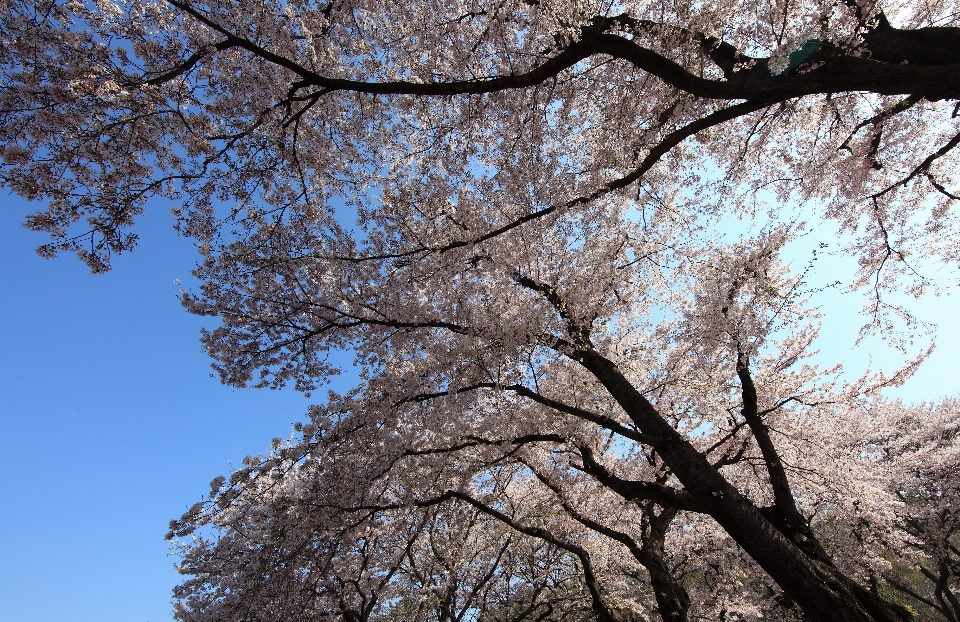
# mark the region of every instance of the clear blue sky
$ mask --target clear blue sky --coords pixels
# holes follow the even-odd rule
[[[265,452],[272,437],[284,437],[306,410],[307,401],[294,391],[229,390],[210,376],[209,362],[199,349],[198,328],[211,320],[187,315],[176,300],[178,278],[188,287],[195,255],[191,243],[175,237],[167,210],[156,204],[140,224],[141,245],[134,253],[117,258],[114,272],[95,277],[71,255],[50,261],[38,258],[32,250],[45,239],[19,226],[30,205],[4,195],[0,199],[0,419],[0,447],[6,468],[0,493],[0,620],[14,622],[154,622],[171,620],[170,589],[179,580],[163,538],[168,522],[207,492],[209,481],[249,454]],[[923,319],[941,322],[939,347],[931,360],[899,395],[909,399],[935,398],[956,391],[959,299],[926,300],[916,306]],[[824,303],[828,321],[821,344],[825,360],[844,358],[865,362],[870,352],[848,353],[859,323],[856,314],[863,300],[852,296],[831,295]],[[874,353],[873,364],[882,364],[885,356]]]
[[[293,391],[235,390],[210,377],[209,359],[199,350],[199,328],[211,319],[190,316],[178,305],[176,278],[188,286],[195,255],[192,243],[177,238],[164,206],[154,206],[138,228],[142,243],[135,252],[118,258],[112,273],[94,276],[71,255],[43,261],[32,251],[44,238],[19,226],[31,205],[5,195],[0,198],[0,449],[6,470],[0,494],[0,622],[154,622],[171,619],[170,590],[179,580],[163,537],[169,522],[209,491],[209,481],[249,455],[266,452],[273,437],[285,437],[306,411],[308,401]]]

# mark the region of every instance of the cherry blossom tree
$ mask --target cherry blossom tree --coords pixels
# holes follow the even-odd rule
[[[591,599],[588,609],[604,621],[655,610],[665,620],[686,619],[691,604],[723,614],[760,619],[774,598],[799,601],[789,580],[766,592],[744,590],[742,576],[763,573],[739,552],[736,535],[719,537],[715,512],[692,494],[658,447],[584,365],[553,344],[520,346],[520,361],[505,367],[497,344],[471,349],[476,354],[462,363],[450,358],[457,344],[420,342],[419,354],[370,364],[365,385],[350,396],[331,396],[325,407],[315,407],[298,443],[286,447],[278,440],[272,455],[233,475],[235,486],[216,491],[213,507],[253,515],[274,502],[236,500],[263,486],[281,493],[282,507],[300,507],[289,519],[296,530],[321,519],[325,508],[362,513],[424,508],[454,502],[468,505],[523,536],[537,538],[564,552],[577,567]],[[608,329],[593,338],[624,355],[623,373],[646,382],[637,391],[663,417],[679,442],[687,443],[729,486],[722,494],[737,494],[804,556],[843,578],[857,596],[877,607],[896,611],[844,574],[821,542],[810,519],[823,507],[857,507],[877,491],[850,483],[850,467],[860,465],[857,452],[814,454],[838,424],[813,417],[820,404],[844,400],[893,381],[880,376],[840,388],[822,380],[824,371],[803,362],[817,332],[799,298],[800,280],[777,263],[776,251],[789,236],[778,232],[728,248],[695,243],[697,260],[669,269],[670,280],[655,272],[646,297],[621,293],[651,306],[645,314],[615,314]],[[247,543],[250,526],[236,526],[198,507],[173,528],[179,536],[211,520],[258,555],[271,548]],[[209,348],[234,329],[227,326],[208,335]],[[685,573],[706,586],[687,593]],[[558,293],[544,307],[559,314]],[[652,275],[637,271],[635,287]],[[461,327],[456,333],[472,340],[477,337]],[[670,296],[671,312],[657,311]],[[881,501],[868,512],[883,515]],[[188,298],[189,305],[205,305],[202,299]],[[244,560],[243,569],[262,567]],[[193,545],[205,553],[211,544]]]
[[[870,467],[870,478],[889,495],[893,519],[883,530],[873,525],[872,532],[885,550],[887,559],[896,559],[896,564],[865,569],[874,581],[885,585],[896,592],[905,601],[940,614],[936,619],[955,620],[960,616],[958,549],[960,526],[958,522],[958,440],[958,400],[951,398],[938,403],[910,407],[899,402],[871,401],[842,414],[845,429],[835,437],[860,454],[862,461]],[[863,527],[847,521],[853,529]]]
[[[202,340],[226,384],[317,389],[335,369],[326,357],[332,348],[355,351],[363,386],[316,409],[299,442],[241,473],[213,502],[228,515],[257,474],[283,472],[292,498],[339,499],[337,511],[375,512],[364,529],[389,520],[381,535],[314,529],[343,546],[310,542],[311,566],[290,565],[270,521],[286,512],[283,495],[240,513],[265,531],[250,546],[281,547],[269,573],[279,590],[311,575],[323,610],[362,618],[393,598],[386,591],[415,547],[439,531],[424,508],[455,502],[564,553],[558,567],[578,567],[594,615],[608,620],[637,605],[625,577],[647,575],[661,615],[684,616],[691,598],[666,560],[678,513],[701,514],[747,555],[809,620],[898,620],[908,615],[871,591],[818,534],[810,495],[839,473],[813,487],[796,465],[814,437],[800,434],[821,403],[851,399],[903,378],[920,358],[896,374],[833,387],[828,373],[803,362],[817,331],[800,296],[801,282],[778,261],[779,250],[803,226],[779,215],[779,203],[804,201],[853,237],[861,272],[851,286],[871,285],[875,327],[889,333],[895,316],[881,294],[900,284],[916,292],[928,284],[912,275],[912,257],[921,253],[957,263],[955,222],[960,30],[952,1],[710,2],[293,3],[6,0],[2,14],[1,177],[5,186],[49,207],[28,217],[28,226],[53,236],[41,254],[74,251],[97,272],[137,241],[130,228],[150,197],[174,198],[179,229],[199,243],[201,289],[182,295],[188,311],[220,318]],[[346,430],[360,430],[367,448],[307,469],[317,436]],[[217,606],[239,589],[217,579],[183,591],[194,610]],[[723,241],[711,227],[724,216],[769,222],[741,240]],[[174,527],[183,535],[211,513],[202,505]],[[189,565],[200,577],[215,565],[199,548]],[[264,608],[288,600],[264,587]],[[308,525],[307,511],[290,515]]]
[[[149,196],[169,196],[183,203],[184,231],[207,240],[219,230],[213,205],[225,201],[234,217],[263,211],[289,223],[305,217],[329,227],[329,198],[349,195],[386,220],[412,209],[434,223],[434,239],[407,240],[391,250],[414,255],[451,246],[455,248],[558,213],[572,216],[610,194],[660,192],[672,182],[707,190],[702,164],[708,157],[725,171],[725,187],[795,192],[825,201],[824,214],[865,236],[865,271],[924,244],[954,258],[950,244],[917,238],[925,230],[948,228],[956,143],[958,35],[952,2],[807,1],[799,3],[596,4],[522,2],[498,4],[296,3],[89,2],[15,1],[3,5],[3,184],[50,207],[30,217],[29,225],[54,237],[43,253],[75,249],[96,270],[107,269],[111,254],[130,249],[137,239],[128,230]],[[738,201],[697,199],[700,209],[747,210],[749,191]],[[499,209],[484,213],[477,205],[495,197]],[[86,229],[71,226],[86,216]]]
[[[909,537],[902,542],[912,549],[915,566],[929,582],[933,598],[923,598],[888,577],[888,583],[896,589],[916,598],[936,610],[948,620],[960,620],[960,489],[960,460],[960,418],[956,399],[925,408],[908,410],[900,420],[892,422],[892,428],[900,432],[884,445],[884,460],[890,460],[891,488],[904,504],[902,527]]]
[[[540,540],[526,538],[468,506],[450,504],[418,510],[345,511],[327,507],[321,512],[309,512],[289,494],[293,477],[289,480],[280,485],[244,490],[244,499],[229,506],[214,519],[226,535],[215,542],[198,540],[184,550],[182,572],[193,576],[174,592],[179,601],[175,614],[179,620],[269,619],[366,621],[389,620],[454,622],[462,620],[581,619],[590,615],[590,601],[567,553]]]

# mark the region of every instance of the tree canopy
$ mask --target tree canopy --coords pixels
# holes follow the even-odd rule
[[[6,1],[0,21],[2,180],[6,188],[47,205],[26,223],[52,237],[40,254],[74,251],[97,273],[137,242],[131,226],[153,196],[176,200],[176,225],[199,244],[201,289],[182,294],[187,310],[220,319],[202,340],[225,384],[316,390],[335,369],[327,360],[330,350],[355,351],[362,386],[315,407],[297,436],[213,485],[210,498],[173,523],[171,538],[214,524],[222,536],[186,545],[180,619],[642,619],[655,610],[665,620],[686,619],[692,606],[719,617],[802,613],[809,620],[904,620],[910,613],[877,586],[895,546],[881,535],[904,529],[936,593],[902,584],[894,589],[956,618],[954,523],[925,513],[941,499],[926,483],[953,476],[936,460],[914,480],[904,479],[901,458],[940,438],[947,448],[922,455],[951,455],[949,426],[923,433],[935,418],[877,400],[877,391],[908,376],[923,354],[898,370],[844,382],[808,361],[818,329],[802,278],[780,259],[781,248],[806,228],[785,206],[803,204],[850,238],[861,270],[849,287],[869,286],[873,327],[891,338],[900,309],[884,303],[886,290],[925,288],[912,259],[928,255],[956,266],[957,145],[960,141],[960,19],[954,2],[509,2]],[[716,235],[719,220],[756,220],[738,239]],[[893,436],[888,421],[914,420],[915,440]]]

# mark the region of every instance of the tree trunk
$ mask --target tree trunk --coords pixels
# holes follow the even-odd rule
[[[665,537],[670,524],[678,511],[671,508],[664,508],[658,516],[655,512],[653,504],[649,502],[643,510],[649,527],[649,532],[643,534],[643,543],[640,553],[640,561],[649,573],[659,612],[663,622],[687,622],[690,602],[687,592],[676,579],[665,561]]]
[[[812,622],[906,622],[912,617],[905,609],[882,600],[852,581],[833,566],[809,557],[764,517],[756,506],[732,485],[685,439],[660,415],[649,401],[624,377],[615,364],[591,350],[573,353],[573,358],[578,361],[600,381],[645,435],[649,436],[651,444],[687,490],[743,549],[747,552],[798,605]]]

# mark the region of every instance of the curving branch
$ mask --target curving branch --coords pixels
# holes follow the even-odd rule
[[[838,49],[822,44],[823,65],[805,73],[791,73],[775,76],[768,71],[766,59],[752,59],[755,66],[730,72],[724,80],[699,77],[674,61],[619,34],[611,34],[608,30],[625,25],[630,16],[597,17],[581,29],[581,37],[565,46],[559,53],[522,73],[478,79],[425,83],[402,81],[369,82],[321,75],[293,60],[272,52],[229,30],[185,1],[167,0],[170,4],[222,35],[235,47],[242,48],[264,61],[287,70],[299,77],[293,88],[313,86],[331,90],[380,95],[450,96],[490,93],[539,85],[593,56],[606,55],[624,61],[695,97],[731,100],[759,100],[773,103],[806,95],[853,91],[868,91],[880,94],[929,95],[939,98],[960,97],[960,56],[948,53],[935,56],[906,52],[906,64],[892,64],[880,49],[890,38],[890,32],[879,26],[873,38],[868,33],[865,42],[874,59],[842,54]],[[716,39],[703,39],[728,70],[733,68],[729,61],[739,58],[732,47]],[[939,39],[949,45],[960,41],[960,28],[896,31],[893,37],[916,37],[912,33],[937,30]]]
[[[960,197],[948,192],[942,185],[935,181],[929,171],[930,166],[938,159],[944,156],[960,144],[960,132],[951,138],[948,142],[935,152],[931,154],[926,158],[906,176],[900,180],[875,193],[869,197],[874,200],[888,193],[898,187],[904,186],[920,174],[927,176],[937,190],[954,200],[960,200]]]

